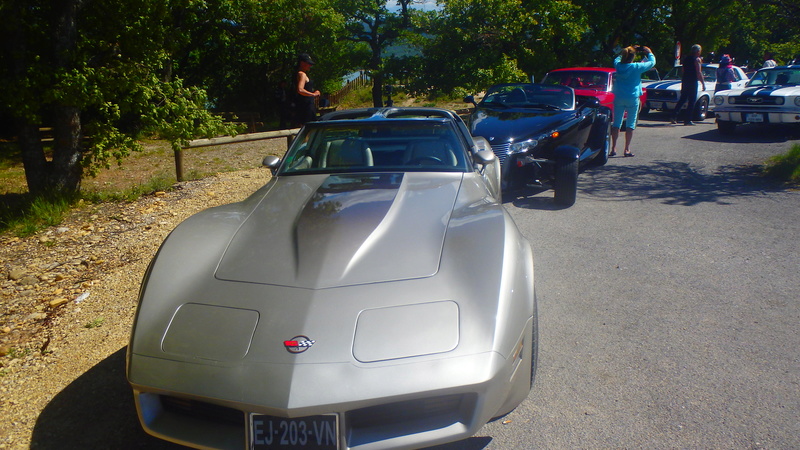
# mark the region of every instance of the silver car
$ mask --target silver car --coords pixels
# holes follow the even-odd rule
[[[127,372],[141,424],[149,434],[196,448],[328,449],[418,448],[468,438],[493,418],[508,413],[527,397],[535,375],[538,334],[532,250],[500,202],[499,163],[484,139],[471,137],[460,117],[449,111],[432,108],[389,108],[335,112],[304,127],[283,158],[264,158],[275,177],[243,202],[209,209],[186,220],[168,236],[145,274],[127,356]]]

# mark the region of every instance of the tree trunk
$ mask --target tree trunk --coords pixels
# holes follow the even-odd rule
[[[57,192],[74,193],[79,191],[83,172],[81,163],[82,143],[82,131],[79,107],[61,106],[56,108],[56,121],[54,129],[55,139],[54,143],[53,164],[51,174],[51,188]]]
[[[24,169],[29,192],[35,195],[39,195],[48,191],[48,180],[49,164],[45,157],[41,141],[41,136],[38,125],[29,122],[23,119],[19,119],[16,128],[22,159]]]
[[[383,105],[382,93],[383,89],[383,73],[380,71],[376,71],[372,73],[372,78],[373,84],[372,91],[373,103],[375,107],[382,107]]]
[[[79,191],[83,169],[81,165],[82,139],[81,112],[79,108],[68,103],[54,106],[54,144],[53,159],[48,181],[50,189],[54,192],[67,193],[74,193]],[[78,17],[79,11],[85,4],[85,0],[67,0],[62,3],[59,17],[55,25],[55,32],[53,46],[55,66],[68,70],[73,67],[78,37]]]

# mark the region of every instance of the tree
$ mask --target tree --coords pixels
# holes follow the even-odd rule
[[[2,0],[0,7],[8,26],[3,30],[2,65],[0,77],[5,87],[0,95],[2,108],[13,117],[30,193],[38,194],[53,192],[78,192],[85,168],[90,172],[111,159],[120,159],[141,146],[136,139],[142,132],[157,132],[169,139],[176,150],[191,138],[233,131],[205,110],[205,95],[202,89],[184,85],[182,79],[171,77],[169,43],[175,32],[175,20],[183,9],[202,8],[202,0],[141,0],[136,2],[76,0],[54,2],[43,0]],[[39,131],[42,125],[52,125],[55,137],[51,160],[47,159]]]
[[[343,33],[344,19],[333,8],[334,0],[269,0],[225,0],[208,3],[208,10],[195,20],[187,22],[192,27],[185,32],[192,38],[174,53],[176,73],[190,83],[206,87],[212,104],[215,108],[227,111],[256,111],[267,112],[270,108],[272,88],[282,81],[289,82],[295,69],[297,54],[310,53],[317,63],[313,72],[315,82],[325,82],[330,79],[340,83],[341,76],[346,72],[343,52],[348,50],[336,42]]]
[[[424,76],[427,83],[448,91],[457,86],[481,90],[491,84],[506,81],[524,81],[531,75],[539,76],[549,69],[569,62],[576,52],[577,44],[586,27],[584,15],[571,2],[558,0],[445,0],[441,14],[435,22],[434,37],[425,48],[425,59],[434,63],[428,66]]]
[[[354,42],[363,43],[369,46],[369,58],[365,66],[369,70],[373,83],[372,94],[374,107],[379,107],[384,104],[382,99],[385,71],[383,52],[386,47],[394,42],[400,35],[402,30],[408,28],[410,21],[409,17],[410,11],[409,6],[413,4],[415,0],[397,0],[397,5],[401,8],[399,14],[390,11],[385,0],[354,0],[346,2],[340,2],[340,10],[347,20],[346,25],[347,34],[344,39]]]

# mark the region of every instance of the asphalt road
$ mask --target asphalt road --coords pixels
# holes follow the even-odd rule
[[[799,448],[800,438],[800,193],[764,181],[757,173],[758,164],[800,142],[800,129],[743,127],[733,137],[720,137],[712,119],[693,127],[669,124],[656,115],[640,123],[631,146],[635,158],[613,157],[606,166],[585,171],[579,177],[578,201],[572,208],[558,209],[552,203],[552,191],[529,192],[507,200],[506,206],[534,248],[540,319],[540,363],[534,388],[528,399],[511,414],[484,427],[478,435],[452,448],[520,449],[543,448]]]

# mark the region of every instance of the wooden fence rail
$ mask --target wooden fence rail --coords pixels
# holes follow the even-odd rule
[[[184,175],[182,151],[186,149],[212,146],[254,141],[281,138],[285,137],[287,140],[287,147],[291,144],[294,138],[299,132],[300,128],[288,129],[255,133],[243,134],[235,136],[223,136],[205,139],[196,139],[191,141],[179,151],[175,151],[176,179],[179,181],[184,181]]]

